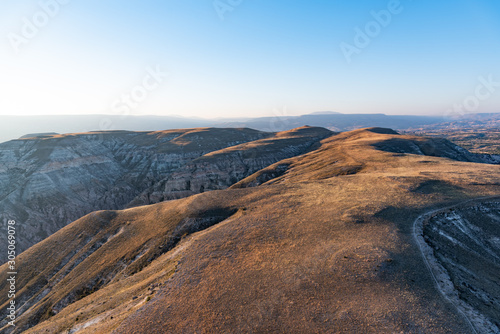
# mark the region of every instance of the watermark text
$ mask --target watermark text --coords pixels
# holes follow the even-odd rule
[[[379,11],[372,10],[370,14],[373,20],[368,21],[362,28],[357,25],[354,29],[355,34],[352,43],[341,42],[339,46],[348,64],[351,63],[354,55],[358,55],[371,44],[372,40],[379,36],[383,29],[390,25],[394,16],[401,14],[403,12],[404,8],[399,0],[390,0],[388,3],[386,8]]]
[[[465,97],[463,101],[459,103],[455,103],[451,108],[446,111],[445,116],[448,117],[454,118],[463,116],[467,113],[472,113],[478,111],[481,104],[481,102],[485,101],[492,97],[500,86],[500,82],[496,80],[493,76],[493,74],[490,74],[486,77],[481,75],[478,79],[478,83],[474,90],[474,94]]]
[[[224,20],[227,12],[232,12],[236,7],[240,6],[243,2],[243,0],[214,0],[213,2],[213,6],[218,15],[220,19],[220,20]]]
[[[15,326],[16,314],[16,281],[17,277],[16,264],[16,222],[13,220],[9,220],[7,224],[7,232],[8,240],[7,253],[8,261],[7,284],[8,288],[7,295],[9,302],[7,308],[7,317],[10,321],[8,323],[9,326]]]
[[[138,108],[142,102],[144,102],[152,92],[159,88],[169,73],[164,72],[160,65],[156,65],[155,69],[150,66],[146,67],[146,74],[143,78],[141,84],[136,85],[129,91],[121,94],[121,96],[112,103],[111,108],[114,115],[119,115],[124,118],[130,115],[132,111]],[[109,118],[103,118],[100,122],[99,126],[101,131],[114,130],[112,120]]]
[[[30,17],[22,17],[22,24],[20,29],[20,33],[16,33],[12,32],[7,35],[7,37],[16,55],[20,52],[21,46],[26,45],[38,35],[42,29],[48,25],[50,21],[58,15],[62,5],[68,4],[71,0],[43,0],[39,1],[39,9]]]

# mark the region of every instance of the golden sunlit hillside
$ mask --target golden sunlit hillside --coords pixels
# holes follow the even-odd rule
[[[476,199],[490,208],[491,224],[498,224],[499,165],[467,161],[475,158],[449,143],[418,137],[402,136],[389,129],[371,128],[330,135],[310,152],[278,162],[236,183],[231,189],[211,191],[181,199],[119,211],[103,211],[92,213],[72,223],[18,256],[19,312],[16,328],[2,327],[6,333],[341,333],[494,333],[498,328],[498,304],[460,298],[465,285],[455,288],[458,302],[467,304],[483,317],[464,313],[456,300],[447,298],[434,279],[435,269],[422,251],[419,240],[433,240],[428,246],[445,245],[426,227],[421,233],[413,226],[418,217],[431,211]],[[480,245],[464,238],[456,247],[477,249]],[[499,253],[498,242],[488,247],[494,259]],[[489,261],[489,273],[499,272],[498,262]],[[451,286],[458,281],[452,269],[448,271]],[[2,287],[1,307],[5,309],[6,287]],[[474,281],[476,290],[492,283]],[[7,269],[2,266],[0,280],[5,282]],[[486,269],[474,266],[476,276]],[[437,255],[435,267],[445,259]],[[471,279],[462,275],[461,284]],[[466,268],[469,262],[459,264]]]

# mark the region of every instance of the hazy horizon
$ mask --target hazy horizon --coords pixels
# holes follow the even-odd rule
[[[389,115],[381,113],[375,114],[345,114],[336,112],[320,111],[297,116],[293,116],[278,114],[266,117],[240,117],[218,118],[185,117],[178,115],[157,116],[153,115],[125,115],[101,114],[16,116],[0,115],[0,143],[11,140],[20,138],[29,134],[56,133],[60,134],[77,133],[84,133],[95,131],[123,130],[128,131],[160,131],[174,129],[197,128],[201,127],[250,128],[261,131],[274,132],[289,130],[307,125],[326,128],[337,131],[348,131],[356,128],[381,127],[403,130],[416,129],[433,125],[444,127],[453,126],[459,124],[479,124],[494,127],[500,118],[500,113],[465,115],[436,115],[432,116],[412,115]]]
[[[351,115],[375,115],[398,116],[413,116],[436,117],[441,117],[444,119],[454,119],[458,115],[446,115],[442,113],[396,113],[363,111],[350,113],[326,110],[322,111],[312,111],[293,114],[285,112],[277,113],[278,109],[275,110],[267,115],[258,116],[258,115],[211,116],[209,115],[193,116],[177,114],[173,113],[169,114],[125,114],[126,117],[173,117],[193,119],[216,120],[223,119],[253,119],[269,117],[297,117],[311,115],[326,115],[330,114]],[[90,113],[77,113],[73,114],[69,113],[53,114],[48,113],[40,114],[33,113],[21,114],[0,114],[0,116],[17,117],[28,117],[51,116],[59,116],[63,117],[70,116],[118,116],[122,117],[124,115],[110,112],[108,113]],[[500,110],[496,111],[488,112],[471,112],[465,113],[460,116],[488,114],[500,114]],[[286,108],[281,109],[286,111]]]

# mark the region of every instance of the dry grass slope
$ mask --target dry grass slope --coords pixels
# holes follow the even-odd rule
[[[409,136],[400,136],[388,130],[375,128],[347,132],[325,138],[317,149],[298,157],[284,160],[243,180],[233,189],[209,192],[183,199],[123,211],[99,212],[82,218],[22,254],[19,258],[20,300],[26,303],[15,332],[38,333],[56,332],[101,333],[247,333],[263,332],[284,333],[472,333],[467,321],[439,295],[411,234],[414,218],[431,209],[475,197],[500,194],[498,166],[459,161],[438,156],[384,151],[377,148],[382,143],[395,140],[410,145],[421,139]],[[0,281],[4,282],[6,269],[1,267]],[[6,295],[3,286],[0,298]]]

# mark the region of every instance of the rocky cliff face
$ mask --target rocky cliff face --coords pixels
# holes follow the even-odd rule
[[[436,262],[447,275],[443,276],[450,282],[449,286],[454,287],[456,298],[463,313],[468,315],[480,333],[498,333],[500,329],[500,287],[499,283],[500,271],[500,233],[499,229],[500,217],[500,203],[498,198],[479,202],[475,202],[451,208],[432,217],[423,226],[423,235],[426,242],[431,248]]]
[[[307,127],[302,127],[293,130],[281,132],[272,137],[238,145],[209,153],[192,161],[180,169],[174,172],[147,189],[129,205],[133,206],[157,203],[166,200],[177,199],[210,190],[217,190],[224,189],[260,170],[279,161],[305,153],[322,139],[330,136],[332,132],[323,128]]]
[[[18,253],[45,238],[69,223],[90,212],[103,209],[119,209],[124,207],[144,190],[196,159],[210,152],[228,147],[269,137],[274,134],[247,129],[203,129],[176,130],[157,132],[127,132],[123,131],[64,135],[54,135],[16,140],[0,144],[0,221],[4,227],[8,220],[16,220],[18,228]],[[0,261],[5,262],[5,254],[0,254]],[[1,231],[3,239],[6,229],[2,227]]]
[[[239,185],[246,188],[211,191],[181,199],[132,209],[94,212],[66,226],[17,257],[16,327],[8,327],[6,319],[8,298],[7,265],[0,266],[0,331],[1,333],[171,333],[194,332],[227,333],[239,332],[320,333],[488,333],[472,328],[468,319],[442,295],[416,241],[415,222],[425,215],[435,218],[419,236],[433,248],[437,257],[450,271],[460,295],[494,322],[498,317],[498,205],[496,201],[450,211],[448,205],[484,196],[498,196],[500,173],[497,165],[460,162],[447,158],[417,154],[391,153],[375,149],[379,143],[396,140],[395,150],[418,144],[418,138],[398,135],[385,129],[366,129],[329,136],[302,155],[282,160]],[[316,130],[305,128],[292,133],[283,133],[201,155],[173,172],[198,177],[187,165],[214,170],[218,164],[236,170],[244,165],[235,158],[248,162],[274,154],[294,154],[286,143],[298,134]],[[195,144],[181,139],[185,147]],[[257,153],[246,154],[258,147]],[[296,145],[308,140],[305,136]],[[137,148],[143,155],[146,148]]]
[[[148,132],[119,131],[61,135],[51,134],[11,141],[0,145],[0,237],[5,238],[7,220],[17,221],[18,253],[49,236],[72,221],[96,210],[115,210],[180,198],[207,191],[225,189],[260,171],[262,175],[250,182],[247,186],[260,184],[285,173],[287,169],[286,160],[303,154],[317,147],[321,140],[333,134],[324,128],[303,127],[293,130],[276,133],[267,133],[249,129],[223,129],[205,128]],[[440,156],[462,161],[483,162],[498,162],[498,157],[472,154],[465,150],[444,140],[433,140],[422,138],[405,139],[392,132],[393,138],[374,144],[380,149],[391,152]],[[346,167],[341,164],[342,153],[331,149],[337,154],[323,163],[333,168],[328,175],[342,175],[356,173],[361,167],[358,163],[348,161]],[[0,253],[0,262],[5,262],[5,254]],[[326,174],[316,177],[324,178]]]
[[[399,139],[391,139],[374,145],[379,149],[390,152],[399,153],[413,154],[444,157],[458,161],[496,164],[500,164],[500,155],[490,154],[482,154],[472,153],[465,149],[443,138],[433,138],[417,137],[411,141]]]

